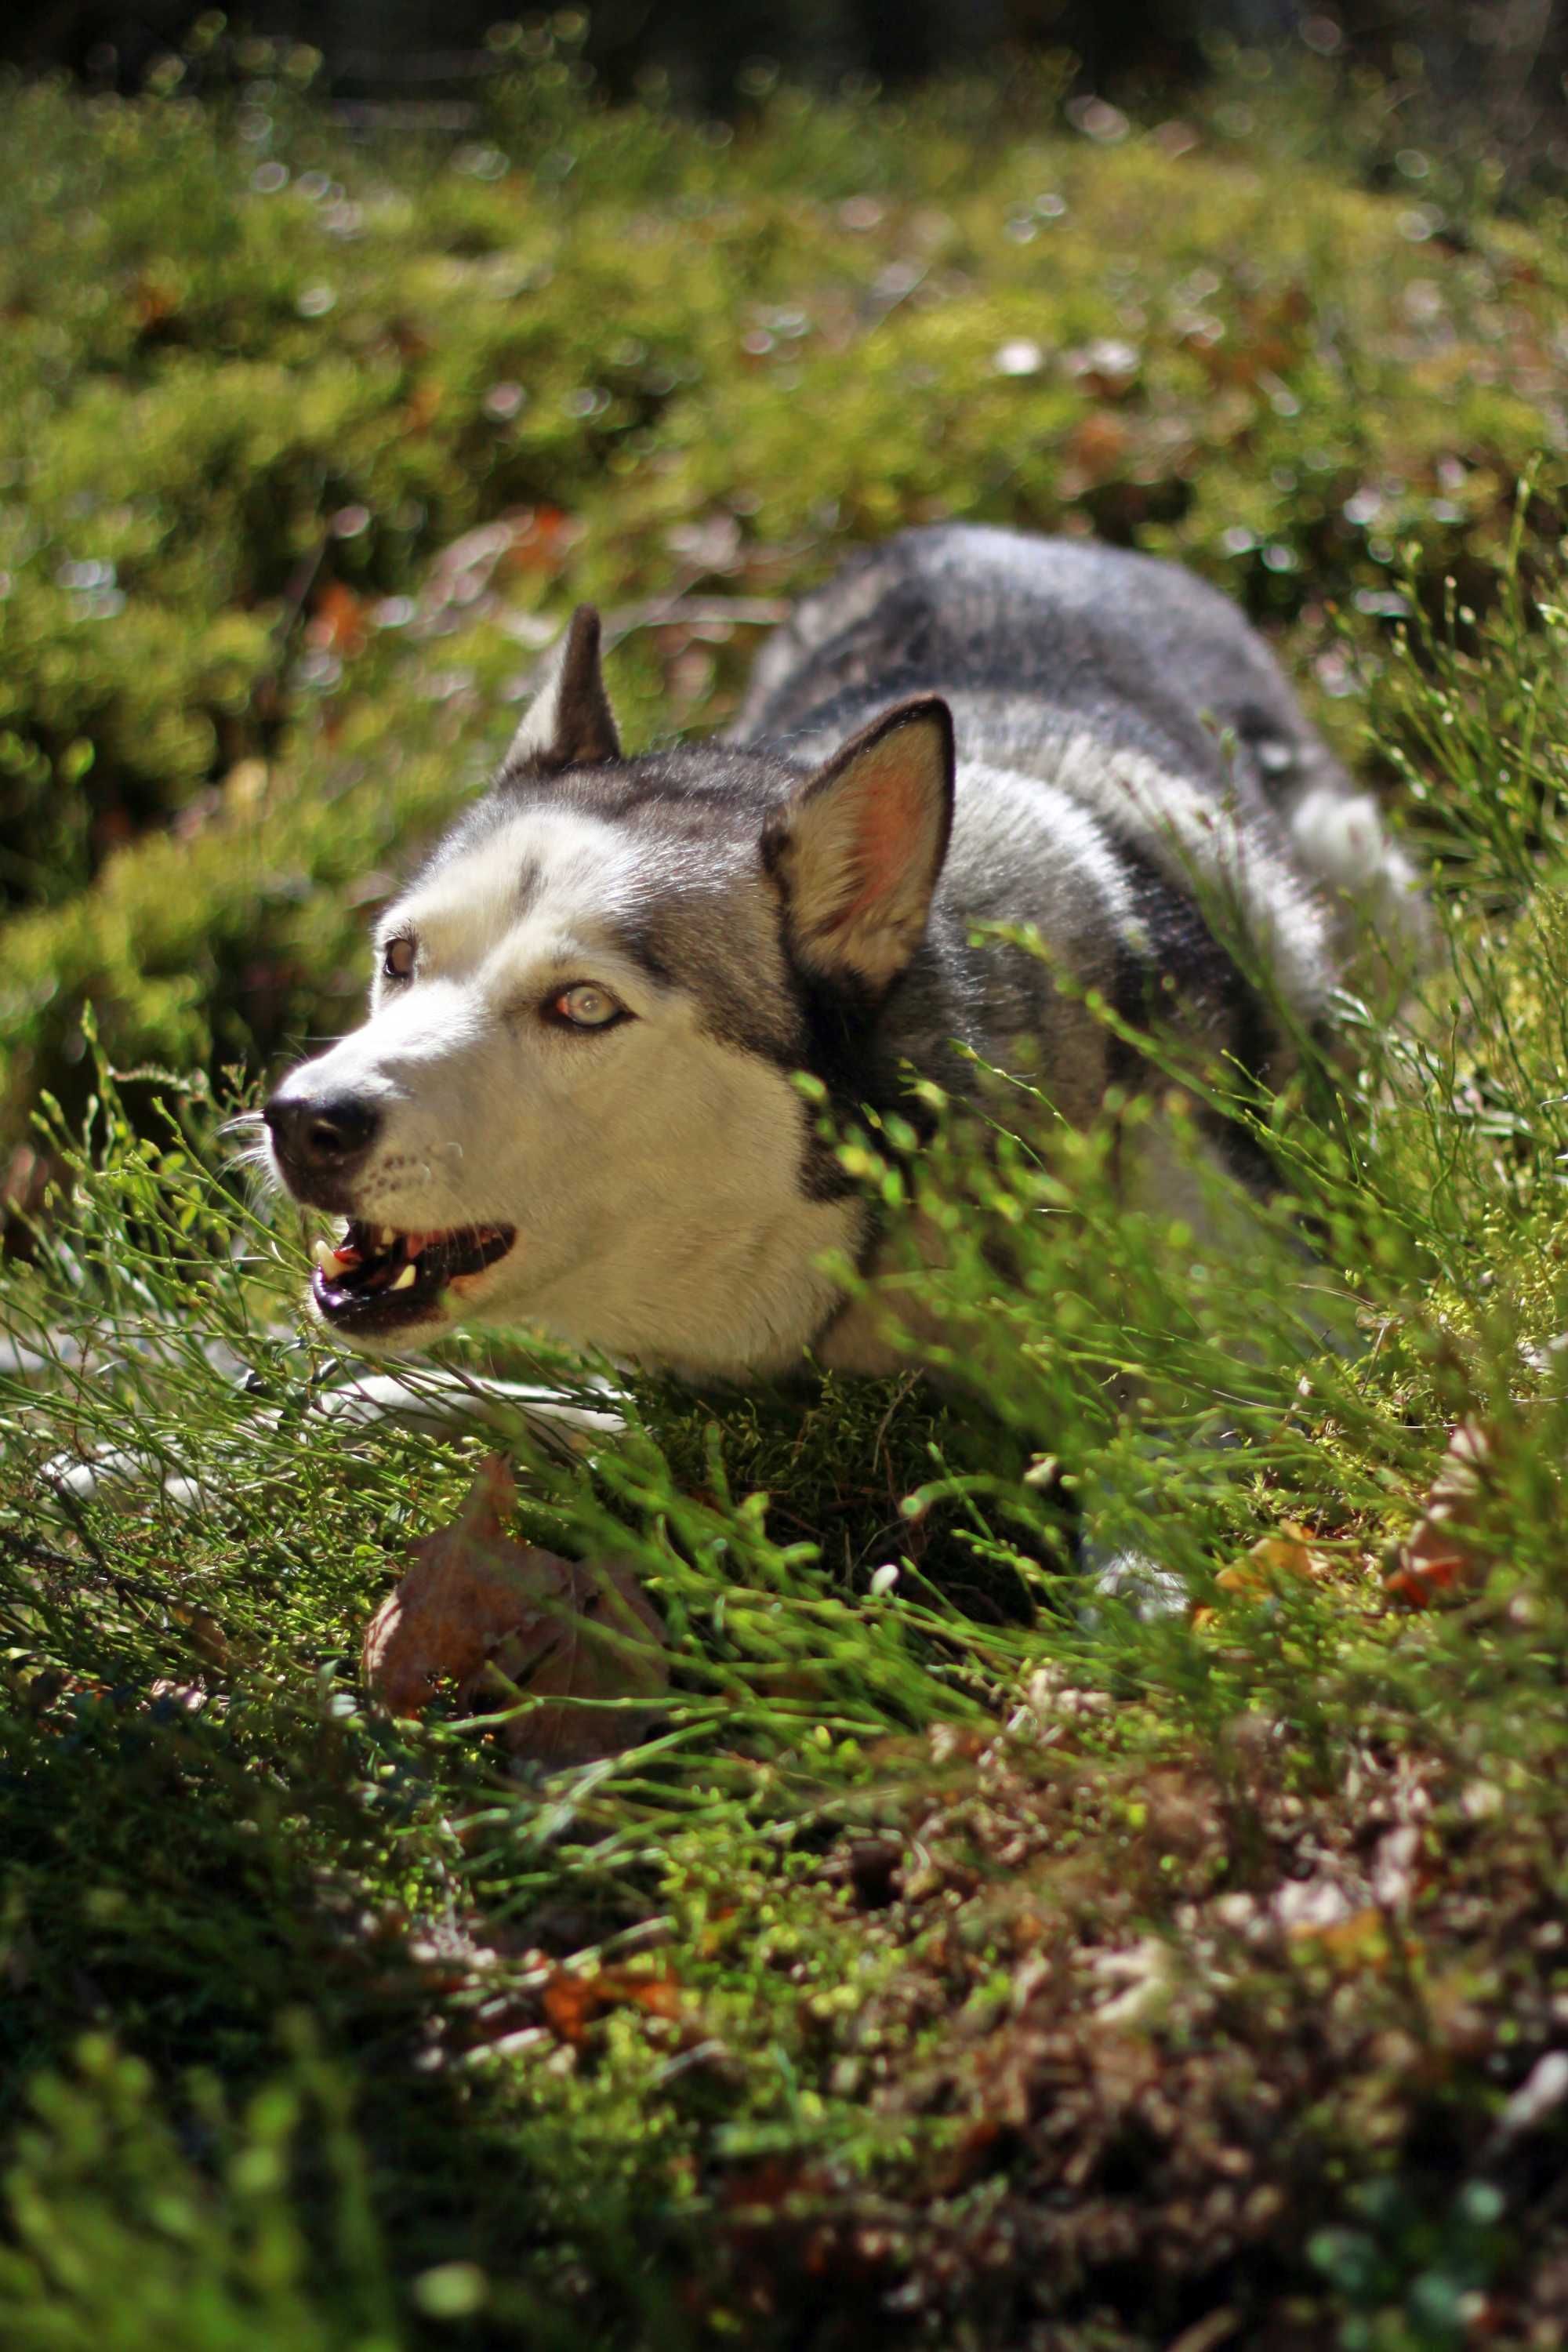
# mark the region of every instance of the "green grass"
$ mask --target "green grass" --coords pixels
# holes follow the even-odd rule
[[[1568,1169],[1568,617],[1552,601],[1561,462],[1553,417],[1549,346],[1563,272],[1552,216],[1502,224],[1456,183],[1443,235],[1356,184],[1359,149],[1313,158],[1289,100],[1176,158],[1142,131],[1104,148],[1064,131],[1046,99],[773,112],[725,147],[662,115],[598,115],[559,80],[500,88],[492,160],[351,149],[277,73],[253,118],[10,93],[4,301],[5,829],[5,1049],[16,1187],[34,1187],[0,1289],[12,1368],[0,1376],[0,2134],[5,2144],[0,2337],[26,2352],[517,2344],[1146,2347],[1231,2342],[1397,2352],[1552,2343],[1564,2323],[1563,2105],[1547,2099],[1564,2011],[1564,1175]],[[365,1704],[358,1640],[413,1542],[452,1518],[495,1428],[435,1438],[321,1411],[341,1370],[298,1325],[302,1236],[224,1162],[225,1066],[350,1017],[377,880],[476,780],[538,630],[584,593],[629,615],[615,673],[637,741],[723,715],[755,632],[685,616],[631,627],[648,598],[787,594],[858,535],[941,511],[1110,530],[1192,559],[1270,618],[1342,743],[1401,787],[1443,920],[1441,967],[1393,1022],[1348,998],[1342,1045],[1266,1115],[1289,1197],[1223,1252],[1112,1200],[1103,1136],[1065,1137],[1016,1088],[986,1160],[955,1129],[909,1180],[951,1244],[947,1377],[718,1400],[634,1384],[626,1439],[563,1462],[504,1423],[528,1539],[633,1564],[664,1620],[673,1673],[647,1738],[608,1761],[549,1775],[451,1705],[396,1725]],[[1136,1465],[1126,1528],[1191,1578],[1192,1620],[1082,1619],[1069,1566],[1075,1484]],[[1457,1581],[1423,1610],[1387,1582],[1461,1423],[1487,1433]],[[469,604],[440,607],[441,546],[514,507],[549,509]],[[124,608],[84,614],[63,562],[112,562]],[[521,1339],[452,1361],[577,1381]],[[1133,341],[1129,386],[1053,355]],[[108,1452],[120,1473],[84,1496],[68,1467]],[[421,639],[380,603],[404,595],[440,625]],[[992,352],[1037,341],[1037,373],[996,373]],[[495,383],[527,382],[514,419],[486,417]]]

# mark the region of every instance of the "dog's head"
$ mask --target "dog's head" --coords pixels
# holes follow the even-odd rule
[[[952,823],[953,736],[946,706],[929,698],[893,708],[812,773],[763,752],[710,746],[625,760],[600,675],[598,616],[580,609],[490,790],[378,924],[370,1014],[363,1027],[288,1076],[265,1108],[273,1168],[299,1202],[349,1221],[338,1245],[318,1244],[315,1312],[347,1342],[380,1351],[424,1347],[458,1321],[532,1324],[577,1345],[699,1377],[783,1369],[827,1321],[837,1300],[824,1255],[858,1249],[866,1213],[819,1144],[795,1073],[816,1071],[842,1108],[887,1090],[882,1013],[922,939]]]

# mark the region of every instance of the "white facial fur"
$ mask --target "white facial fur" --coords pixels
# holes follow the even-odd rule
[[[381,1345],[423,1348],[457,1319],[533,1325],[568,1342],[700,1378],[781,1369],[795,1361],[837,1303],[819,1258],[854,1246],[859,1213],[852,1204],[804,1198],[799,1181],[805,1114],[787,1071],[708,1032],[695,997],[657,981],[616,941],[616,917],[646,898],[647,877],[626,831],[560,808],[522,811],[419,883],[384,917],[380,937],[416,936],[419,962],[406,983],[377,975],[368,1023],[290,1077],[291,1094],[351,1094],[381,1109],[383,1127],[353,1190],[355,1216],[405,1231],[506,1223],[518,1230],[511,1252],[482,1275],[458,1278],[427,1319]],[[723,893],[711,919],[742,929],[748,958],[778,954],[759,882],[739,872],[706,879]],[[608,990],[634,1017],[606,1028],[576,1030],[549,1019],[546,1007],[563,989],[586,981]]]

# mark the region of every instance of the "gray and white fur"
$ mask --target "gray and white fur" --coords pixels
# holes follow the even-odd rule
[[[314,1278],[315,1310],[343,1338],[375,1352],[425,1347],[459,1319],[537,1326],[574,1345],[700,1381],[775,1377],[803,1360],[872,1372],[900,1360],[874,1304],[847,1299],[835,1260],[874,1272],[895,1240],[820,1139],[795,1074],[813,1072],[841,1115],[908,1107],[910,1071],[963,1095],[972,1060],[1026,1069],[1068,1120],[1088,1123],[1111,1087],[1136,1087],[1142,1069],[1123,1028],[1173,1027],[1270,1083],[1289,1066],[1292,1032],[1321,1016],[1359,914],[1417,940],[1422,920],[1410,871],[1378,818],[1302,718],[1269,651],[1224,597],[1175,567],[1094,545],[950,525],[909,531],[854,559],[767,643],[729,740],[625,757],[601,677],[597,616],[579,611],[494,782],[380,920],[366,1024],[287,1077],[266,1109],[275,1171],[300,1202],[352,1221]],[[971,942],[977,924],[1029,928],[1047,955]]]

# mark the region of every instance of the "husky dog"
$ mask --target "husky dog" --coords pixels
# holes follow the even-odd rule
[[[1307,725],[1267,647],[1222,595],[1173,566],[1103,547],[944,525],[909,531],[853,560],[769,641],[728,740],[625,757],[605,694],[596,614],[579,609],[492,784],[380,920],[366,1024],[284,1079],[264,1110],[274,1170],[300,1202],[349,1221],[337,1244],[318,1244],[313,1309],[337,1337],[374,1353],[423,1348],[459,1321],[530,1325],[615,1359],[709,1381],[783,1374],[810,1351],[823,1366],[870,1373],[902,1360],[860,1286],[850,1297],[834,1263],[874,1275],[895,1245],[874,1202],[847,1177],[796,1078],[809,1072],[840,1118],[910,1108],[910,1072],[963,1097],[979,1061],[1027,1070],[1066,1119],[1089,1122],[1112,1086],[1135,1091],[1141,1066],[1127,1032],[1174,1027],[1268,1084],[1289,1066],[1290,1034],[1321,1016],[1346,942],[1346,897],[1415,936],[1412,876],[1377,816]],[[988,925],[1028,929],[1045,954],[973,940]]]

